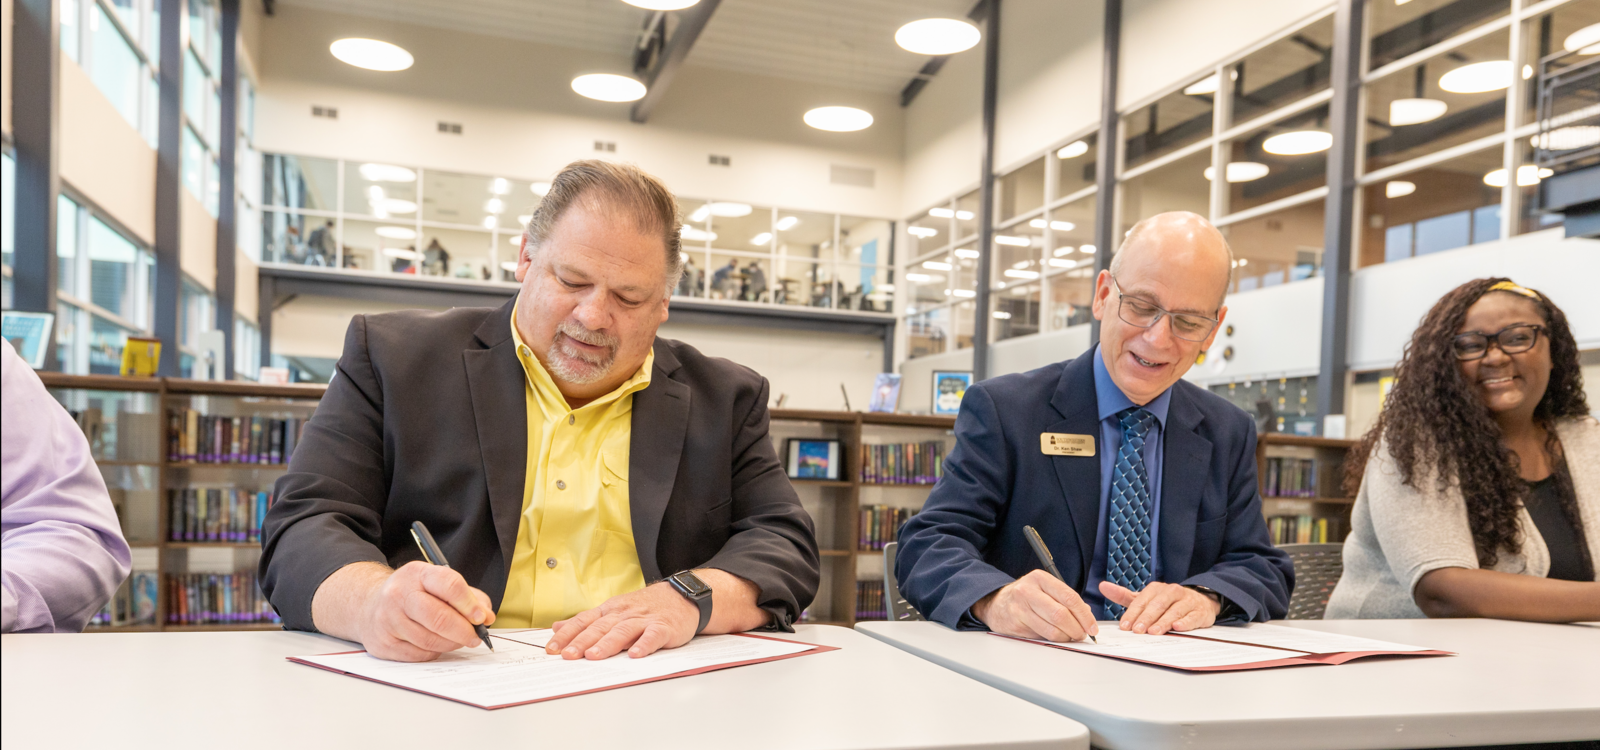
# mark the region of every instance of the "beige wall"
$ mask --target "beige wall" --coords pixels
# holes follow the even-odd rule
[[[60,174],[63,181],[79,191],[148,245],[154,243],[154,197],[156,153],[121,115],[81,68],[69,58],[61,56],[60,104],[61,114]]]
[[[1128,0],[1124,4],[1120,53],[1118,104],[1120,110],[1187,79],[1203,77],[1204,72],[1247,47],[1302,23],[1307,18],[1332,6],[1328,0]]]
[[[996,152],[996,163],[1003,171],[1084,129],[1096,127],[1101,106],[1103,13],[1102,0],[1008,0],[1003,4],[1001,62],[998,74]]]
[[[981,135],[982,55],[980,47],[950,57],[935,78],[930,81],[906,110],[903,159],[905,184],[898,217],[907,218],[958,191],[977,188],[981,172],[982,140]]]
[[[259,267],[243,253],[237,253],[235,260],[235,313],[253,323],[257,322],[259,303]]]
[[[180,267],[182,271],[208,290],[215,290],[217,273],[216,254],[216,220],[212,218],[201,202],[192,196],[186,188],[180,188]]]

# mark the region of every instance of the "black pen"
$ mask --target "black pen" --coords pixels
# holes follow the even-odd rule
[[[450,567],[443,553],[426,527],[421,521],[416,521],[412,524],[411,531],[412,535],[422,552],[424,559],[431,564],[443,567]],[[475,632],[481,642],[492,651],[494,649],[490,641],[488,629],[485,624],[475,624]]]
[[[1064,582],[1064,578],[1053,561],[1053,557],[1035,528],[1030,525],[1024,525],[1024,534],[1033,550],[1046,571],[1059,580]],[[1093,635],[1087,635],[1088,640],[1097,645],[1097,641]]]

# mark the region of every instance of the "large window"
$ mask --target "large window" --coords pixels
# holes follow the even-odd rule
[[[58,357],[64,372],[79,374],[119,374],[122,349],[128,335],[150,335],[155,277],[153,253],[128,237],[96,211],[66,195],[59,198],[57,237],[58,280],[57,329]]]
[[[127,122],[139,132],[153,149],[157,144],[159,96],[157,77],[159,38],[159,0],[62,0],[60,42],[63,51],[81,67]]]
[[[220,11],[211,0],[187,0],[187,37],[183,57],[181,172],[184,186],[202,203],[213,217],[217,215],[220,196],[219,169],[221,107],[220,102]]]

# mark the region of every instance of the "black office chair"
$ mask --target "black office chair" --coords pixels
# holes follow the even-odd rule
[[[895,560],[898,542],[889,542],[882,551],[884,562],[884,580],[885,610],[890,621],[908,622],[926,620],[921,614],[900,595],[895,574]]]
[[[1330,596],[1342,574],[1342,544],[1333,543],[1329,544],[1289,544],[1278,546],[1290,555],[1295,571],[1295,587],[1288,609],[1287,619],[1322,619]]]

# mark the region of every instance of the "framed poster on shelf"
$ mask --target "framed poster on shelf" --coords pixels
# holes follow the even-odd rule
[[[869,403],[868,411],[876,413],[894,413],[897,407],[902,376],[894,373],[883,373],[877,375],[871,399]]]
[[[841,442],[837,440],[819,439],[791,438],[786,442],[787,465],[788,476],[793,479],[831,480],[838,481],[841,477]]]
[[[932,406],[933,415],[953,416],[958,414],[960,405],[967,389],[971,386],[973,375],[971,371],[933,371]]]

